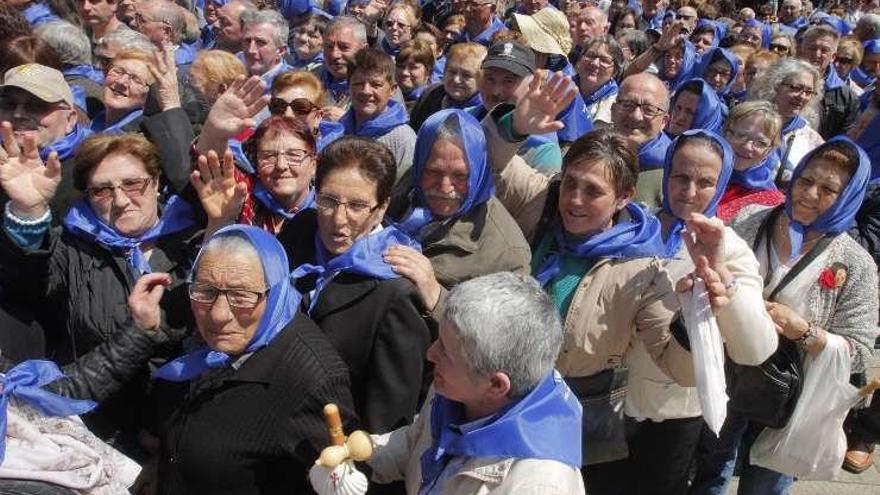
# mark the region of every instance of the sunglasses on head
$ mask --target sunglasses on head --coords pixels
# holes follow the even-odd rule
[[[319,108],[306,98],[296,98],[289,102],[283,99],[276,97],[272,97],[268,105],[270,113],[274,115],[283,115],[288,107],[292,110],[294,114],[304,116]]]

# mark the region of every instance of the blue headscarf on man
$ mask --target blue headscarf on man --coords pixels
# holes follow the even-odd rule
[[[258,227],[236,224],[222,228],[214,233],[204,245],[208,246],[213,239],[224,237],[240,237],[253,246],[256,251],[263,270],[264,278],[268,290],[264,312],[253,335],[243,353],[251,353],[269,345],[272,341],[295,317],[299,309],[301,296],[292,285],[286,252],[275,236]],[[230,363],[231,358],[228,354],[214,350],[205,345],[164,365],[154,373],[155,377],[171,381],[186,381],[198,376],[209,369],[223,367]],[[191,277],[195,279],[201,258],[205,250],[204,246],[197,257]]]

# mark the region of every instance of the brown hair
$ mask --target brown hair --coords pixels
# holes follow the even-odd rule
[[[11,68],[31,63],[36,63],[62,71],[63,65],[55,50],[41,38],[28,35],[13,38],[0,44],[0,74],[4,73]]]
[[[765,134],[771,141],[771,149],[779,143],[780,139],[780,132],[782,125],[781,118],[777,112],[773,104],[765,100],[749,100],[741,103],[735,106],[726,120],[724,126],[725,133],[731,129],[733,125],[739,121],[757,114],[761,115],[763,119],[763,130]]]
[[[308,87],[314,94],[314,99],[310,101],[315,105],[321,106],[324,99],[324,88],[322,82],[313,73],[306,71],[291,71],[280,74],[276,77],[272,85],[271,93],[274,97],[277,94],[293,87]]]
[[[353,136],[344,136],[330,143],[320,154],[317,165],[315,181],[316,188],[319,192],[327,176],[333,171],[351,168],[355,168],[369,180],[376,183],[376,197],[378,204],[382,204],[389,200],[393,186],[396,180],[397,167],[393,154],[383,143],[365,138]]]
[[[354,58],[348,65],[348,78],[350,81],[356,72],[360,72],[364,74],[377,74],[383,76],[390,84],[395,84],[395,72],[396,68],[393,59],[387,54],[374,48],[366,47],[360,50],[355,54]]]
[[[435,63],[433,51],[430,45],[426,41],[413,39],[405,42],[401,44],[400,51],[396,59],[397,66],[403,65],[407,60],[411,59],[415,62],[423,64],[427,68],[427,72],[430,74]]]
[[[859,157],[856,151],[850,145],[840,142],[833,143],[822,145],[820,149],[814,153],[807,166],[810,167],[818,160],[823,160],[829,163],[837,170],[844,173],[850,178],[859,164]]]
[[[602,162],[605,166],[606,174],[610,179],[613,185],[617,196],[622,196],[636,187],[638,175],[638,162],[635,154],[629,146],[624,138],[608,129],[599,129],[587,133],[573,143],[563,159],[562,167],[563,173],[570,167],[589,163]]]
[[[313,154],[316,153],[316,143],[314,133],[301,121],[294,118],[282,116],[271,116],[259,125],[252,136],[243,143],[243,150],[252,163],[256,163],[256,153],[261,142],[265,139],[272,139],[277,137],[282,134],[289,134],[305,142],[308,151]]]
[[[98,134],[90,136],[81,143],[74,155],[73,181],[76,188],[81,191],[85,191],[94,171],[104,159],[111,155],[130,155],[141,161],[148,175],[154,179],[160,177],[160,165],[158,152],[155,146],[140,133],[126,133],[119,135],[108,135]]]
[[[775,63],[780,59],[780,55],[772,51],[766,49],[762,49],[754,52],[747,58],[746,62],[746,66],[752,65],[756,62],[768,62],[769,66]]]

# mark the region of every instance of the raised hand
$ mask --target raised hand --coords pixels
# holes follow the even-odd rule
[[[432,311],[439,301],[443,289],[437,280],[430,260],[421,253],[409,247],[396,245],[389,248],[384,254],[384,260],[391,266],[393,271],[410,280],[418,289],[426,308]]]
[[[660,51],[666,51],[675,47],[678,46],[687,35],[682,33],[684,26],[684,22],[681,20],[674,20],[663,27],[661,36],[654,45],[655,48]]]
[[[191,182],[196,190],[210,224],[231,223],[235,221],[240,213],[247,191],[246,184],[237,182],[235,178],[233,157],[228,148],[224,154],[222,163],[214,151],[208,152],[207,156],[203,155],[199,156],[197,163],[197,170],[193,171],[190,177]]]
[[[721,275],[729,275],[724,264],[724,226],[722,221],[716,217],[710,218],[698,213],[693,213],[686,221],[687,227],[683,235],[686,246],[695,265],[699,257],[705,257],[710,267]]]
[[[534,74],[526,92],[517,100],[513,118],[513,131],[520,135],[543,134],[557,131],[564,128],[564,124],[557,120],[557,115],[565,109],[574,99],[578,91],[571,78],[559,72],[555,72],[547,79],[545,70],[539,70]]]
[[[154,53],[154,64],[148,64],[149,69],[155,79],[158,91],[159,102],[160,108],[164,111],[171,109],[181,107],[177,68],[174,57],[174,51],[171,44],[165,44],[160,50]]]
[[[161,312],[159,303],[165,290],[171,283],[171,276],[166,273],[149,273],[141,276],[136,282],[128,299],[128,306],[135,325],[142,330],[149,332],[154,332],[158,329],[161,322]]]
[[[16,141],[12,125],[5,121],[0,124],[0,135],[3,141],[3,147],[0,151],[0,185],[10,199],[10,207],[13,213],[23,219],[33,219],[40,218],[45,214],[61,180],[61,164],[56,153],[52,151],[45,166],[41,159],[33,136],[25,136],[22,149]]]
[[[686,276],[680,279],[676,285],[676,292],[684,293],[693,289],[695,277],[703,279],[713,311],[717,313],[729,304],[732,296],[731,289],[728,289],[719,274],[710,267],[705,257],[702,257],[695,261],[695,270],[690,276]]]
[[[253,76],[247,79],[241,77],[231,84],[228,90],[217,99],[207,117],[197,144],[197,148],[200,153],[207,153],[210,149],[221,154],[225,148],[227,140],[256,125],[253,117],[266,106],[270,98],[265,93],[265,85],[258,76]]]

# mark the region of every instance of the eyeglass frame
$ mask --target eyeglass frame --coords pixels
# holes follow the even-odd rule
[[[254,157],[259,169],[264,170],[271,168],[275,168],[281,163],[280,156],[284,156],[284,162],[288,168],[297,168],[302,166],[308,157],[314,157],[314,153],[304,150],[291,148],[283,150],[258,150],[254,152]],[[294,158],[288,154],[294,151],[302,153],[300,158]],[[259,156],[263,153],[263,157]],[[268,161],[272,158],[272,162]]]
[[[790,83],[782,82],[781,81],[780,86],[784,86],[788,88],[793,92],[806,95],[808,98],[812,98],[817,95],[818,92],[806,86],[796,86]]]
[[[114,184],[101,186],[87,187],[84,191],[89,198],[95,201],[106,201],[113,198],[115,190],[119,189],[127,198],[140,197],[144,195],[148,186],[157,178],[153,177],[141,177],[139,178],[124,179],[118,184]],[[127,185],[133,189],[130,191],[126,190],[126,181],[135,181],[144,183],[137,187],[132,187],[137,183],[130,183]],[[107,195],[102,197],[103,191],[108,191]]]
[[[130,82],[136,86],[140,87],[143,89],[148,89],[150,84],[142,80],[139,76],[135,75],[116,65],[111,65],[107,70],[104,77],[108,80],[111,78],[111,73],[115,71],[119,73],[119,74],[112,76],[114,79],[119,80],[123,77],[127,77]]]
[[[620,105],[624,111],[630,113],[634,111],[638,108],[644,116],[653,119],[669,113],[669,109],[664,109],[649,103],[642,103],[630,100],[621,100],[619,99],[614,102],[614,105]]]
[[[272,115],[282,115],[289,107],[295,115],[302,116],[306,116],[317,110],[319,110],[321,107],[315,104],[307,98],[301,97],[288,101],[276,96],[272,96],[267,106],[267,107]],[[308,102],[309,110],[306,112],[299,112],[294,106],[294,104],[302,104],[302,101]],[[281,105],[276,102],[283,102],[284,106],[282,111],[277,113],[273,112],[272,108],[274,102],[275,106]]]
[[[751,142],[757,151],[762,152],[772,147],[772,140],[763,136],[760,138],[766,140],[766,144],[759,143],[757,135],[746,132],[742,132],[736,129],[731,126],[726,130],[726,134],[728,134],[733,138],[745,144]]]
[[[351,220],[356,220],[366,218],[383,205],[379,204],[371,206],[365,204],[362,205],[359,201],[353,204],[357,207],[361,206],[366,209],[359,211],[355,211],[350,208],[353,203],[340,201],[339,198],[329,195],[318,193],[315,197],[315,206],[319,213],[328,214],[335,213],[340,206],[344,207],[347,217]],[[326,205],[320,203],[328,200],[334,203],[332,208]]]
[[[214,286],[210,284],[193,281],[188,282],[187,292],[190,299],[194,303],[206,306],[214,306],[221,293],[225,296],[228,306],[233,309],[247,310],[251,310],[257,307],[264,298],[268,295],[270,288],[265,288],[262,292],[245,289],[235,288],[222,288]],[[230,298],[230,292],[239,292],[257,296],[256,301],[251,305],[245,306],[234,304]],[[214,297],[210,302],[197,300],[193,296],[194,290],[200,287],[206,287],[214,290]]]

